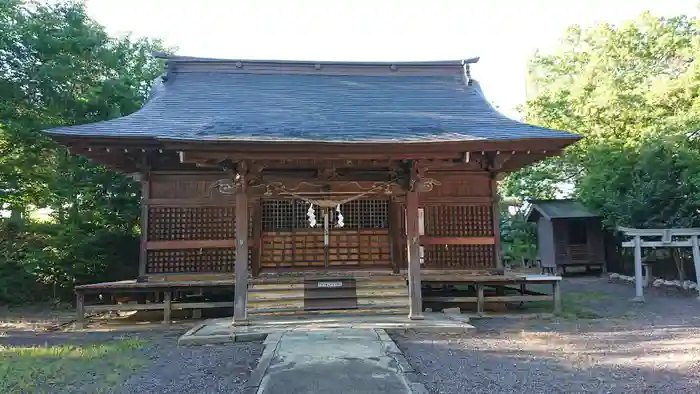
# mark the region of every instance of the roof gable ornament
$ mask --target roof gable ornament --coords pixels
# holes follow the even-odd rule
[[[471,78],[469,62],[463,60],[462,62],[463,68],[464,78],[467,85],[472,85],[472,78]]]

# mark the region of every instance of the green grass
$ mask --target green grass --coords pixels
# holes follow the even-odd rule
[[[595,319],[603,317],[586,304],[590,302],[603,301],[611,297],[605,293],[589,292],[577,292],[575,293],[564,293],[562,297],[562,312],[556,316],[562,319],[570,320],[583,319]],[[542,301],[540,302],[532,302],[526,304],[528,312],[551,312],[553,303]]]
[[[81,389],[89,388],[89,392],[104,392],[124,382],[129,374],[137,370],[145,365],[145,358],[135,351],[144,345],[143,341],[136,339],[115,339],[106,343],[87,346],[74,346],[70,345],[31,347],[0,347],[0,384],[0,393],[19,393],[70,392]]]

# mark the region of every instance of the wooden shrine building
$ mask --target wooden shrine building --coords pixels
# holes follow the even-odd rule
[[[537,223],[537,233],[538,247],[542,268],[564,273],[567,267],[585,267],[588,272],[592,267],[604,272],[607,266],[606,259],[606,251],[604,239],[604,231],[600,216],[590,211],[578,201],[566,199],[558,200],[531,200],[529,210],[527,214],[527,221]]]
[[[508,119],[489,104],[469,70],[478,59],[437,62],[360,63],[227,60],[160,55],[167,63],[164,74],[155,81],[148,102],[136,113],[107,121],[56,128],[46,132],[76,153],[115,170],[136,175],[142,184],[142,236],[139,279],[124,285],[101,284],[82,286],[79,290],[118,288],[165,289],[164,301],[171,306],[173,291],[196,286],[235,285],[234,321],[245,325],[249,312],[405,307],[413,319],[422,314],[421,283],[442,276],[500,274],[496,183],[500,176],[555,154],[581,137]],[[274,287],[280,292],[264,293]]]

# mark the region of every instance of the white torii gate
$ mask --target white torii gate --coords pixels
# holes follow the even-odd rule
[[[644,302],[643,288],[642,267],[642,247],[648,247],[655,248],[690,247],[692,250],[693,260],[696,273],[696,283],[698,283],[699,301],[700,299],[700,250],[698,238],[700,235],[700,228],[672,229],[640,229],[620,227],[617,229],[625,234],[624,235],[634,238],[630,241],[622,242],[621,246],[624,247],[634,248],[635,286],[635,296],[632,300],[638,302]],[[661,241],[646,241],[642,239],[644,237],[661,237]],[[686,240],[674,240],[674,237],[687,238]]]

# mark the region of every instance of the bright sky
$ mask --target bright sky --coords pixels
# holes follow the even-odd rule
[[[646,10],[658,15],[671,16],[683,13],[697,15],[698,0],[593,0],[583,1],[561,0],[302,0],[287,1],[279,0],[87,0],[88,12],[112,34],[131,33],[136,36],[162,38],[168,46],[177,46],[179,55],[247,59],[304,60],[368,60],[385,61],[416,60],[452,60],[478,56],[482,59],[473,69],[472,75],[481,82],[487,96],[507,115],[516,116],[513,108],[525,100],[526,61],[535,49],[551,50],[567,26],[574,24],[588,26],[600,21],[619,23]]]

